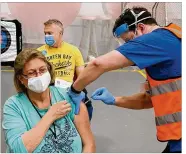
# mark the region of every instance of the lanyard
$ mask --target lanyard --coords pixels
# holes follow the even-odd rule
[[[42,116],[37,109],[33,104],[27,93],[26,93],[29,100],[36,111],[37,113],[40,117],[41,119],[42,117]],[[54,126],[54,132],[50,127],[49,129],[52,133],[53,134],[55,139],[56,139],[56,132],[55,123],[51,124]],[[50,105],[52,106],[51,99],[50,97]],[[50,96],[50,94],[48,95]],[[50,92],[49,91],[49,93],[50,93]]]

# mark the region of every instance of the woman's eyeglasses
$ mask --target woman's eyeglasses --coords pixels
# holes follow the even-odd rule
[[[48,71],[48,67],[47,66],[43,66],[41,67],[37,70],[31,70],[26,73],[28,74],[22,74],[24,78],[28,79],[33,77],[37,77],[39,73],[41,75],[47,72]]]

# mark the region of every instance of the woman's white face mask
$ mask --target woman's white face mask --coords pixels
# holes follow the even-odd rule
[[[29,78],[28,81],[28,88],[33,91],[37,93],[41,93],[45,91],[48,87],[51,81],[51,77],[49,72],[47,70],[47,72],[41,75],[41,76]]]

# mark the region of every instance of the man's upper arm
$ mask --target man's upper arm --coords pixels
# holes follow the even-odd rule
[[[97,65],[101,67],[106,71],[108,71],[118,69],[124,67],[130,66],[134,64],[133,62],[128,59],[123,55],[119,52],[115,50],[112,51],[104,55],[99,57],[94,60],[96,64]]]

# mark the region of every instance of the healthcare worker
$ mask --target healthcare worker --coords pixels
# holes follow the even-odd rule
[[[150,95],[143,93],[128,97],[113,97],[106,88],[99,88],[93,93],[92,98],[96,100],[101,100],[106,104],[119,106],[132,109],[154,108],[155,118],[157,133],[157,139],[162,142],[168,141],[168,144],[164,152],[181,152],[181,137],[182,139],[181,129],[182,125],[181,118],[182,107],[181,98],[181,28],[173,23],[165,27],[159,27],[155,19],[151,17],[151,13],[145,8],[141,7],[135,7],[131,9],[126,9],[124,13],[122,13],[116,21],[113,30],[114,36],[125,41],[126,42],[114,50],[104,55],[97,58],[91,62],[88,65],[69,89],[68,92],[69,95],[77,106],[80,104],[81,96],[81,91],[89,84],[97,79],[104,73],[113,70],[129,66],[136,65],[141,69],[145,69],[147,74],[147,79],[150,89],[149,91]]]

